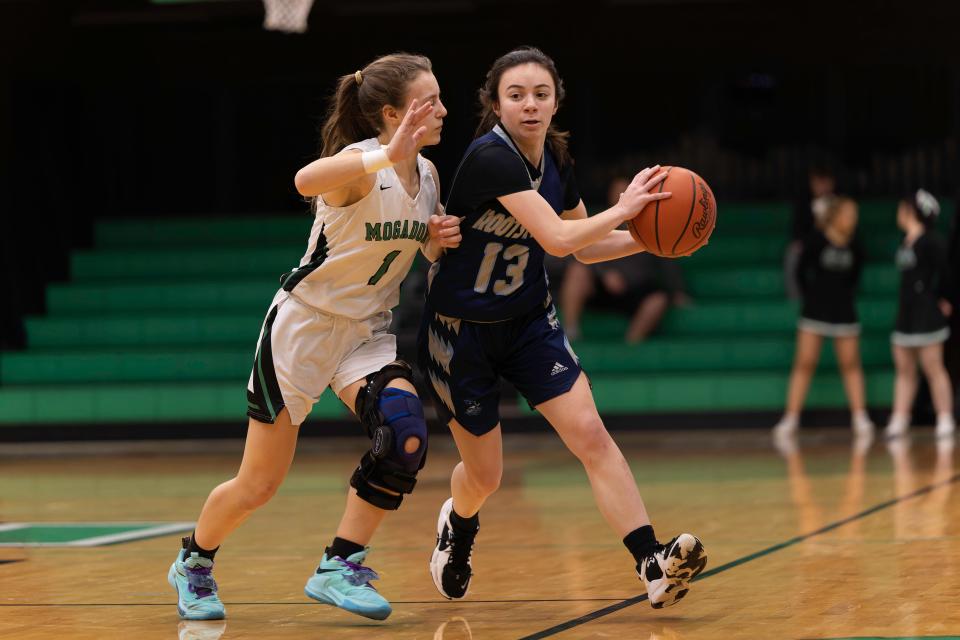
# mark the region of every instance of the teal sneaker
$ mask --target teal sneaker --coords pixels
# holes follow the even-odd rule
[[[369,547],[362,551],[352,554],[345,560],[336,555],[330,560],[325,553],[316,573],[310,577],[305,586],[305,594],[316,601],[338,607],[355,614],[377,620],[385,620],[392,612],[392,608],[388,601],[381,596],[369,582],[379,578],[376,572],[362,564],[368,552]]]
[[[225,609],[217,594],[217,585],[212,575],[213,561],[194,552],[184,559],[185,551],[181,550],[172,564],[168,573],[168,581],[178,594],[177,610],[181,618],[187,620],[217,620],[225,618]]]
[[[225,632],[226,628],[226,621],[206,621],[187,620],[179,622],[178,631],[178,640],[219,640]]]

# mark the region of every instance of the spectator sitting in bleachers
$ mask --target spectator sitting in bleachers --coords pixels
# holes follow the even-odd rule
[[[599,308],[615,309],[632,315],[624,337],[627,343],[639,343],[655,330],[670,305],[686,306],[692,303],[686,292],[682,272],[675,260],[658,257],[644,252],[596,265],[588,265],[572,260],[568,264],[560,290],[560,308],[567,337],[576,341],[581,335],[580,320],[584,306],[588,303]],[[616,203],[619,195],[630,183],[619,177],[611,183],[608,193],[608,202]]]

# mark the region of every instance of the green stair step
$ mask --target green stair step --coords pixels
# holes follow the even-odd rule
[[[264,319],[264,313],[208,314],[172,315],[115,315],[87,317],[33,317],[26,320],[28,343],[31,349],[66,347],[82,348],[112,346],[125,346],[250,345],[254,344]]]
[[[757,299],[756,298],[784,297],[783,275],[782,268],[717,268],[696,274],[695,278],[688,278],[688,287],[692,296],[696,298],[740,297]],[[895,295],[898,287],[898,273],[893,265],[869,265],[864,270],[860,289],[861,293],[869,295]]]
[[[691,256],[679,259],[681,267],[690,274],[696,274],[702,269],[711,269],[715,267],[739,266],[750,267],[781,267],[789,238],[785,236],[730,234],[726,236],[718,233],[712,237],[709,245]],[[869,233],[862,241],[867,264],[888,265],[893,264],[893,257],[902,237],[895,233],[879,234]]]
[[[298,216],[284,214],[273,216],[223,218],[181,218],[106,220],[97,222],[94,228],[94,243],[97,248],[147,247],[167,248],[233,246],[241,245],[259,247],[267,245],[305,245],[314,219],[311,215],[305,213]]]
[[[247,310],[261,306],[265,309],[279,285],[279,274],[273,278],[267,278],[179,283],[106,283],[60,284],[50,285],[47,290],[47,308],[51,314],[87,314],[122,311],[126,312],[156,310]],[[699,299],[740,298],[758,299],[783,297],[782,274],[779,269],[718,269],[700,274],[689,282],[690,295]],[[897,287],[897,273],[893,267],[870,266],[865,269],[862,290],[866,295],[894,295]]]
[[[263,313],[247,309],[233,313],[224,313],[218,310],[197,310],[189,309],[180,314],[149,312],[115,315],[61,315],[28,318],[26,322],[28,341],[31,349],[108,347],[113,346],[179,346],[252,345],[258,335],[263,319]],[[710,336],[749,333],[753,335],[777,334],[793,336],[796,327],[797,307],[787,302],[764,301],[738,304],[707,302],[690,307],[670,309],[654,339],[699,335]],[[587,312],[581,322],[585,340],[621,342],[628,322],[628,315],[600,312]],[[860,317],[865,333],[889,333],[893,324],[896,301],[868,299],[859,304]]]
[[[601,375],[591,376],[595,401],[601,415],[628,414],[650,412],[686,412],[783,410],[789,372],[756,372],[718,375],[714,373],[677,375],[673,374]],[[817,374],[813,381],[805,407],[841,409],[847,406],[839,374]],[[867,401],[870,406],[889,406],[894,372],[890,369],[865,370]],[[517,404],[525,411],[531,411],[521,396]]]
[[[53,350],[34,350],[4,353],[0,362],[0,382],[6,385],[132,382],[203,381],[242,380],[248,376],[252,365],[255,336],[250,336],[249,345],[230,347],[185,347],[123,348],[118,347],[79,351]],[[656,338],[638,345],[626,345],[611,341],[576,343],[575,350],[590,373],[621,372],[625,373],[687,371],[788,370],[793,360],[794,336],[785,335],[781,337],[679,338]],[[889,341],[885,335],[861,340],[861,355],[866,366],[890,365]],[[833,370],[835,363],[832,348],[825,346],[821,367]]]
[[[743,266],[768,266],[782,263],[784,250],[787,239],[779,236],[742,238],[735,235],[723,235],[718,232],[711,237],[709,245],[688,257],[676,258],[689,279],[702,270],[718,267]]]
[[[259,216],[216,218],[115,219],[97,221],[94,230],[95,247],[102,248],[138,247],[234,246],[239,245],[262,246],[266,243],[279,244],[292,242],[305,243],[314,219],[310,214],[299,215],[280,214],[273,216]],[[756,230],[760,229],[785,233],[789,226],[791,208],[789,204],[778,202],[765,203],[720,203],[720,228]]]
[[[185,283],[101,284],[54,284],[47,287],[47,307],[50,314],[85,314],[113,312],[169,311],[180,310],[190,313],[200,310],[218,311],[262,309],[265,313],[279,285],[279,273],[276,277],[222,281],[209,281]]]
[[[708,300],[689,307],[671,308],[662,321],[655,338],[662,338],[695,335],[749,334],[753,335],[774,333],[794,335],[796,328],[799,307],[793,302],[764,300],[734,303],[716,302]],[[585,313],[581,323],[582,334],[586,340],[610,340],[620,342],[627,328],[628,315],[595,311]],[[894,322],[896,309],[896,300],[869,298],[858,302],[859,315],[864,332],[890,333]]]
[[[753,231],[761,230],[786,237],[790,227],[792,208],[789,203],[780,202],[734,203],[718,202],[716,233],[748,230]]]
[[[204,421],[246,421],[245,383],[241,382],[219,382],[202,384],[98,385],[81,386],[77,385],[18,387],[0,387],[0,425],[17,426],[39,423],[77,424],[139,422]],[[350,413],[328,388],[315,405],[311,414],[311,418],[346,418]]]
[[[161,248],[92,250],[76,251],[71,256],[71,273],[73,281],[117,281],[158,279],[165,280],[192,277],[199,277],[204,279],[278,275],[297,266],[304,248],[298,243],[279,247],[237,249],[217,247],[212,248],[165,250]],[[715,237],[708,248],[680,261],[683,268],[694,270],[719,266],[764,266],[777,265],[782,262],[786,238],[733,238],[728,241]],[[891,245],[890,256],[897,245],[895,238]]]
[[[76,352],[64,351],[42,352],[33,351],[4,353],[0,362],[0,383],[6,385],[120,382],[215,381],[233,380],[242,381],[248,377],[253,363],[256,335],[248,348],[197,349],[105,350]]]
[[[291,246],[277,248],[235,249],[214,248],[201,250],[185,250],[143,249],[79,251],[71,255],[71,273],[74,281],[108,280],[114,281],[187,278],[194,277],[209,279],[222,277],[227,278],[280,275],[298,266],[303,247]]]
[[[795,341],[793,336],[783,338],[699,339],[655,339],[638,345],[628,345],[609,342],[593,343],[584,342],[575,344],[574,349],[589,374],[676,372],[684,371],[696,373],[710,371],[726,372],[739,371],[755,371],[769,369],[780,371],[789,370],[793,362]],[[861,340],[861,357],[865,367],[877,366],[892,367],[889,339],[884,337]],[[837,367],[832,347],[826,344],[821,352],[820,371],[833,371]]]
[[[141,247],[153,246],[162,248],[195,246],[200,247],[245,245],[262,247],[267,244],[305,243],[313,221],[312,215],[305,213],[301,215],[278,214],[274,216],[257,216],[214,218],[117,219],[97,221],[94,230],[95,246],[100,248]],[[719,206],[718,225],[715,234],[731,235],[761,232],[784,239],[788,237],[792,214],[792,204],[783,202],[748,203],[720,201]],[[888,199],[860,201],[861,228],[880,233],[895,233],[896,200]],[[950,199],[941,199],[943,213],[938,223],[939,228],[948,229],[954,206]]]

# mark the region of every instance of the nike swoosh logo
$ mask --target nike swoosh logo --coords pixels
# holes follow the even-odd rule
[[[390,188],[394,185],[389,185],[385,186],[381,184],[380,187],[380,191],[385,190]]]
[[[438,551],[445,551],[449,546],[448,540],[449,538],[449,534],[448,529],[446,525],[444,525],[443,529],[438,539]]]

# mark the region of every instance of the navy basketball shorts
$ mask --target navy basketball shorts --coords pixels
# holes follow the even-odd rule
[[[545,309],[540,308],[527,315],[500,322],[481,323],[452,318],[425,308],[418,338],[418,355],[420,368],[430,388],[440,418],[446,425],[453,418],[471,433],[480,437],[499,424],[500,377],[512,383],[531,405],[535,406],[569,391],[579,376],[581,369],[579,361],[557,320],[555,307]]]

